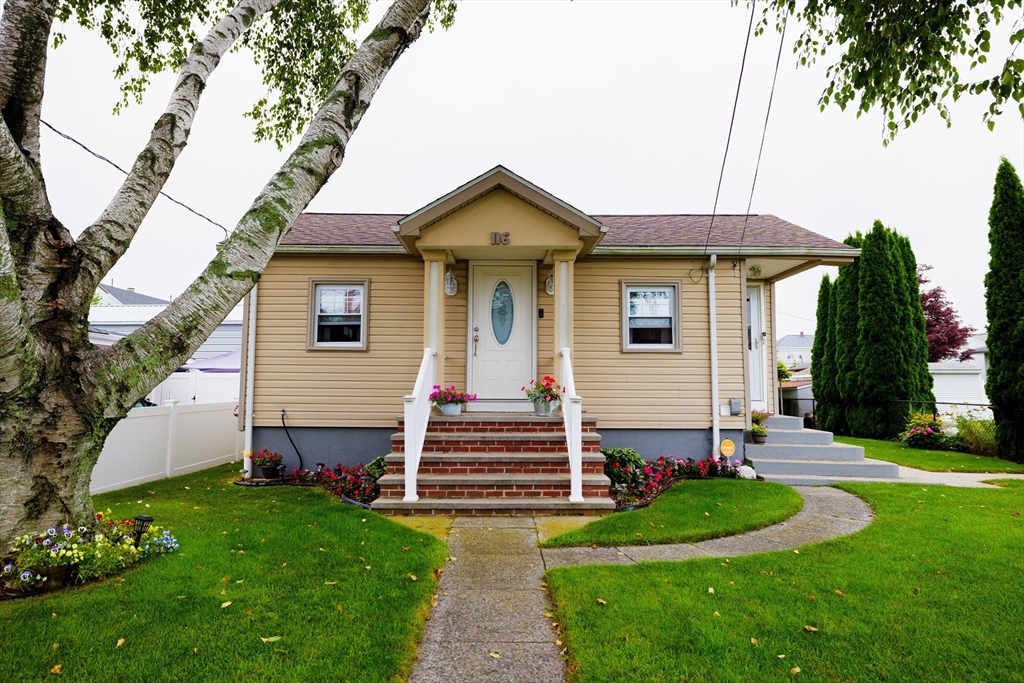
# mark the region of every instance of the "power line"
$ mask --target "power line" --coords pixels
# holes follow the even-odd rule
[[[105,162],[127,176],[129,173],[108,158],[92,150],[84,144],[76,139],[60,131],[44,120],[40,119],[42,124],[61,137],[77,145],[93,156]],[[159,194],[163,196],[172,202],[184,208],[193,214],[203,219],[224,231],[226,239],[231,233],[222,225],[187,205],[164,192],[160,190]]]
[[[787,15],[784,15],[779,46],[773,79],[766,114],[760,146],[754,173],[747,210],[744,219],[743,229],[741,235],[740,248],[743,246],[755,188],[767,130],[777,79],[785,36]]]
[[[704,254],[706,256],[715,217],[728,154],[732,134],[745,65],[755,14],[756,0],[751,0],[751,12],[738,80],[724,155],[713,208],[705,243]]]

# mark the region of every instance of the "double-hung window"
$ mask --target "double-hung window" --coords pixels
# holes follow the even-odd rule
[[[680,351],[679,304],[680,283],[672,281],[622,281],[622,351]]]
[[[311,283],[311,295],[310,338],[308,346],[312,348],[367,349],[367,339],[368,280],[354,280],[353,281],[317,282]]]

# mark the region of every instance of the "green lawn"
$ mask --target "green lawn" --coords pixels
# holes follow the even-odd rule
[[[865,457],[895,463],[904,466],[932,472],[999,473],[1024,473],[1024,465],[1001,459],[958,452],[929,450],[908,448],[897,442],[836,436],[836,442],[861,446],[865,448]]]
[[[0,681],[49,679],[52,666],[61,664],[62,680],[93,681],[373,681],[403,680],[410,670],[418,636],[436,586],[435,571],[444,562],[445,545],[433,538],[394,523],[374,513],[343,504],[319,488],[244,488],[231,485],[237,464],[96,497],[97,510],[110,507],[117,518],[149,513],[180,540],[181,551],[151,559],[122,577],[43,596],[0,603],[4,656],[0,658]]]
[[[789,518],[803,507],[803,499],[794,489],[780,484],[732,479],[683,480],[658,497],[649,507],[630,512],[617,513],[547,540],[542,546],[557,547],[584,545],[616,546],[691,542],[735,534],[767,526]]]
[[[1024,480],[1020,479],[992,479],[988,480],[985,480],[984,483],[995,485],[1003,488],[1024,489]]]
[[[562,567],[548,571],[548,584],[556,602],[556,620],[563,625],[572,681],[790,681],[794,666],[800,669],[798,681],[1011,681],[1024,679],[1024,649],[1019,638],[1024,626],[1024,552],[1024,490],[965,489],[937,486],[857,483],[841,487],[866,499],[877,513],[875,521],[860,533],[799,549],[734,558],[728,563],[718,558],[621,566]]]

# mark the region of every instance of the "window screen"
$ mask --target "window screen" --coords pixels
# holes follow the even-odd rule
[[[316,286],[315,300],[316,308],[315,333],[315,344],[320,345],[348,344],[362,346],[365,332],[364,327],[365,318],[364,305],[365,285],[347,284],[324,284]]]
[[[626,293],[627,309],[627,346],[654,347],[674,347],[676,342],[674,338],[676,308],[675,299],[675,287],[629,286]]]

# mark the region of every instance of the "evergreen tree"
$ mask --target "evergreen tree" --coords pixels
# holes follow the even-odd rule
[[[933,404],[935,400],[933,390],[934,380],[928,368],[928,356],[929,352],[927,332],[927,323],[924,313],[919,285],[917,262],[908,237],[894,234],[903,266],[905,278],[906,304],[909,322],[907,330],[908,344],[907,348],[911,377],[910,390],[908,399],[920,404]]]
[[[996,424],[996,437],[1001,453],[1018,461],[1024,461],[1024,419],[1021,412],[1024,407],[1024,327],[1024,278],[1020,261],[1024,248],[1024,189],[1011,163],[1005,157],[1000,163],[995,180],[994,197],[989,216],[990,267],[985,279],[988,332],[989,366],[985,390],[991,402]]]
[[[826,366],[829,370],[832,377],[830,384],[833,409],[829,431],[836,433],[847,433],[845,414],[838,388],[837,343],[836,324],[838,312],[838,281],[833,281],[831,285],[829,301],[829,324],[824,349]]]
[[[859,392],[857,404],[849,414],[849,425],[852,435],[871,438],[890,438],[896,436],[906,424],[906,405],[890,403],[893,398],[905,393],[911,374],[905,353],[898,352],[894,346],[894,335],[906,319],[905,276],[892,234],[877,220],[872,230],[864,239],[858,274],[859,291],[857,353],[855,363]]]
[[[849,434],[850,413],[858,400],[859,394],[859,383],[856,370],[859,312],[859,274],[860,264],[859,260],[841,268],[834,286],[833,298],[836,312],[831,317],[834,322],[833,327],[835,354],[835,383],[837,395],[838,408],[833,419],[833,431],[838,434]],[[845,244],[860,249],[863,245],[863,237],[859,231],[843,240]]]
[[[833,427],[833,420],[836,409],[835,374],[834,364],[830,362],[827,346],[830,331],[833,326],[831,317],[834,307],[830,301],[833,287],[828,274],[824,274],[819,289],[816,317],[816,327],[811,352],[812,389],[815,401],[815,415],[819,429],[831,431]],[[834,362],[834,352],[831,360]]]

